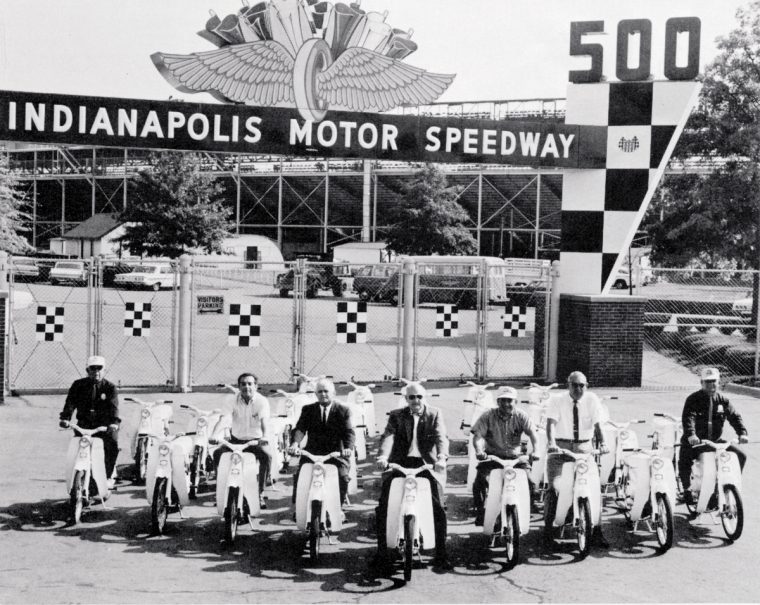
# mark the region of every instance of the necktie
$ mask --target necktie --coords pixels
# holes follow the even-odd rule
[[[418,434],[418,427],[420,415],[415,413],[413,415],[413,433],[412,437],[413,441],[413,446],[419,447],[417,438]]]
[[[708,440],[712,440],[713,409],[713,397],[709,396],[708,410],[707,438]]]
[[[326,423],[327,418],[327,414],[326,413],[327,409],[324,405],[321,409],[322,417],[322,424],[325,425]]]
[[[573,399],[573,439],[578,442],[580,438],[579,435],[579,418],[578,401]]]

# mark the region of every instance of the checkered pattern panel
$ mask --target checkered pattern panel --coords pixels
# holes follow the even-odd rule
[[[525,337],[528,332],[535,332],[535,307],[519,306],[514,306],[505,308],[504,323],[504,329],[503,333],[505,337]]]
[[[37,306],[36,334],[36,340],[47,342],[60,342],[63,340],[64,320],[64,307],[52,306]]]
[[[146,337],[150,336],[151,318],[151,303],[145,303],[125,302],[124,333],[125,336]]]
[[[336,339],[339,344],[367,343],[367,303],[355,301],[344,301],[337,303]]]
[[[455,305],[441,305],[436,307],[436,328],[435,332],[437,337],[447,338],[458,336],[458,307]]]
[[[561,223],[562,233],[560,259],[562,270],[562,292],[596,294],[608,289],[614,278],[613,271],[640,223],[697,96],[699,85],[694,82],[659,81],[655,82],[621,82],[568,85],[566,124],[606,127],[606,160],[603,169],[567,171],[564,175]]]
[[[260,343],[261,315],[261,305],[253,304],[239,304],[231,303],[229,309],[228,346],[235,347],[257,347]]]

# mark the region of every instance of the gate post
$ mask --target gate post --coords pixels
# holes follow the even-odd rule
[[[191,257],[184,253],[179,260],[179,298],[178,321],[177,372],[177,387],[179,391],[185,393],[191,391],[190,384],[190,374],[191,324],[192,307],[191,286],[192,277],[191,266]]]
[[[558,352],[559,340],[559,321],[560,291],[559,284],[561,267],[559,260],[552,261],[551,271],[550,316],[548,334],[548,345],[546,373],[548,382],[555,382],[557,378]]]
[[[7,387],[9,383],[8,376],[10,345],[8,334],[10,307],[10,299],[9,284],[7,278],[9,271],[9,257],[8,253],[0,250],[0,333],[2,337],[0,352],[0,404],[4,404],[6,395],[8,391]]]
[[[402,267],[403,281],[402,299],[404,312],[403,317],[402,344],[402,377],[413,380],[417,378],[414,375],[414,346],[415,324],[415,313],[414,286],[416,270],[416,262],[411,259],[405,259]]]

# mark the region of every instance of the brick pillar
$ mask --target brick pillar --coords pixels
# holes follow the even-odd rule
[[[646,300],[642,297],[620,296],[608,296],[561,294],[560,307],[557,380],[561,383],[571,371],[579,370],[584,373],[592,387],[641,387],[643,348],[643,325]]]
[[[1,334],[0,343],[3,343],[0,347],[0,404],[4,404],[7,393],[6,391],[7,359],[6,355],[9,343],[8,339],[7,312],[7,307],[9,300],[9,291],[0,291],[0,328]]]

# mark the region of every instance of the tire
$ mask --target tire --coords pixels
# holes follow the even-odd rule
[[[318,500],[314,500],[311,504],[311,513],[309,537],[309,555],[312,563],[316,563],[319,559],[320,541],[320,526],[322,502]]]
[[[144,484],[146,479],[147,469],[147,438],[143,437],[139,437],[137,443],[135,455],[135,476],[137,484]]]
[[[225,539],[229,544],[233,544],[237,533],[238,519],[237,507],[238,497],[238,492],[239,488],[235,487],[231,487],[228,491],[228,496],[224,514],[225,532]]]
[[[195,446],[193,456],[189,470],[190,474],[189,479],[189,499],[196,499],[200,480],[203,450],[202,446]]]
[[[414,515],[404,515],[404,550],[403,573],[405,582],[410,582],[412,575],[412,567],[414,550],[413,547],[414,536],[416,535],[416,519]]]
[[[318,294],[318,287],[312,286],[308,286],[306,292],[306,298],[316,298]]]
[[[282,298],[287,298],[289,295],[289,290],[287,289],[280,289],[279,292],[279,296]]]
[[[656,500],[657,509],[654,515],[655,529],[656,534],[661,553],[667,552],[672,546],[674,533],[674,525],[672,507],[666,494],[662,493],[656,493]]]
[[[162,535],[165,528],[168,515],[168,505],[166,497],[167,478],[161,477],[156,480],[153,495],[153,500],[151,508],[151,528],[153,535]]]
[[[332,287],[332,292],[334,296],[338,297],[342,297],[343,295],[343,286],[342,282],[338,282],[340,283],[333,284]]]
[[[359,300],[363,302],[369,302],[371,298],[369,292],[365,289],[361,289],[363,290],[359,291],[358,296]]]
[[[580,498],[578,502],[579,515],[578,522],[576,529],[576,536],[581,560],[586,558],[590,552],[591,546],[591,534],[593,528],[591,518],[590,504],[587,498]]]
[[[84,483],[85,475],[84,471],[78,470],[75,474],[70,493],[70,514],[73,524],[80,524],[82,512],[84,506],[85,488]]]
[[[57,280],[53,279],[50,279],[50,282],[51,286],[55,286],[59,284],[58,283]]]
[[[725,500],[724,509],[721,513],[721,521],[727,537],[732,542],[739,539],[742,533],[744,520],[743,515],[743,504],[741,496],[734,485],[728,484],[723,487]]]
[[[517,509],[515,505],[508,505],[506,511],[506,517],[503,521],[502,535],[505,542],[505,550],[507,569],[513,569],[519,560],[519,546],[520,534],[519,521],[517,513]]]
[[[151,289],[155,292],[160,290],[161,288],[161,284],[159,283],[154,283],[151,287]]]

